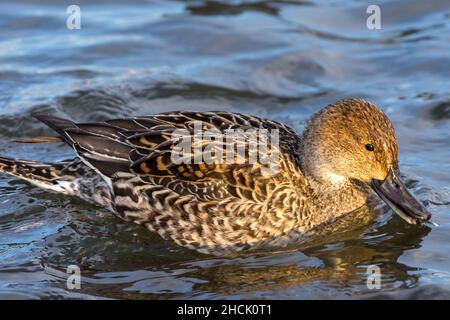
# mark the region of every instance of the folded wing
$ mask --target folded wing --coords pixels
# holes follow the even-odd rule
[[[46,114],[34,114],[37,118],[59,133],[63,140],[74,148],[81,159],[100,173],[109,178],[131,173],[150,183],[161,184],[181,194],[191,194],[200,199],[220,198],[224,197],[224,189],[231,196],[247,199],[258,202],[264,201],[274,188],[285,179],[283,172],[269,172],[274,164],[267,160],[250,162],[258,148],[243,132],[253,129],[261,129],[270,134],[271,130],[276,129],[279,137],[279,146],[266,145],[271,150],[266,152],[266,156],[271,157],[274,147],[279,147],[279,158],[277,162],[286,161],[295,167],[296,160],[294,156],[299,146],[298,137],[292,129],[274,121],[228,112],[180,112],[158,114],[153,116],[111,120],[95,123],[78,123]],[[230,160],[227,156],[227,146],[238,153],[240,147],[244,152]],[[209,154],[213,156],[213,161],[203,161],[204,150],[209,150]],[[181,152],[181,142],[191,144],[187,152]],[[228,140],[224,138],[229,131],[234,129],[234,136]],[[216,140],[220,136],[223,143],[218,145]],[[200,150],[200,159],[195,151]],[[174,154],[181,155],[174,159]]]

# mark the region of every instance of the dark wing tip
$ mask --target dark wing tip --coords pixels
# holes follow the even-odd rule
[[[49,127],[54,130],[64,138],[62,139],[67,139],[67,137],[65,133],[65,130],[72,128],[77,128],[76,124],[72,121],[61,117],[42,112],[33,112],[32,115],[34,117],[45,124]]]

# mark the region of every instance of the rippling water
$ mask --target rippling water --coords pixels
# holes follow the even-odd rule
[[[125,2],[76,1],[82,10],[81,30],[67,30],[66,25],[66,5],[55,1],[20,0],[0,3],[0,154],[28,159],[61,160],[73,154],[69,148],[60,144],[18,145],[12,142],[12,137],[51,134],[50,130],[29,116],[32,110],[60,111],[79,122],[176,110],[227,110],[254,114],[282,121],[300,131],[312,112],[340,98],[361,97],[369,99],[382,107],[394,123],[400,144],[400,164],[409,188],[433,213],[439,227],[409,226],[385,207],[370,211],[363,209],[346,218],[324,237],[306,248],[281,252],[223,258],[211,257],[180,248],[159,238],[140,227],[123,223],[104,210],[73,199],[46,192],[13,178],[0,175],[0,298],[284,298],[450,298],[450,147],[450,1],[378,1],[382,15],[382,30],[366,29],[366,3],[359,1],[145,1],[130,0]],[[65,269],[73,263],[81,267],[83,278],[81,290],[67,290]],[[368,290],[366,268],[372,264],[381,267],[381,290]]]

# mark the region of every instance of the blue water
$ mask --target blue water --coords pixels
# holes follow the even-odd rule
[[[360,97],[371,100],[386,112],[394,124],[399,141],[400,167],[410,189],[433,213],[437,227],[407,225],[386,208],[359,213],[325,238],[297,250],[229,258],[210,257],[177,247],[139,227],[122,222],[104,210],[75,199],[49,193],[14,178],[0,175],[0,298],[120,298],[124,299],[211,298],[450,298],[450,147],[450,1],[380,1],[382,30],[369,30],[366,25],[368,3],[361,1],[109,1],[76,1],[82,12],[80,30],[67,30],[66,2],[20,0],[0,3],[0,154],[27,159],[60,160],[71,156],[73,151],[61,144],[20,145],[11,141],[17,137],[52,133],[29,115],[32,110],[58,111],[77,121],[92,121],[115,117],[150,114],[173,110],[227,110],[259,115],[287,123],[300,132],[311,113],[341,98]],[[81,267],[82,285],[80,290],[68,290],[66,269],[70,264]],[[381,288],[372,290],[367,287],[367,266],[381,267]]]

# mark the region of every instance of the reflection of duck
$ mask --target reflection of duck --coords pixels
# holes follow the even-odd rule
[[[197,270],[188,272],[185,277],[198,280],[193,289],[218,294],[231,294],[235,297],[260,298],[271,296],[274,291],[282,297],[301,298],[319,297],[338,298],[346,295],[365,294],[379,294],[381,290],[371,290],[367,287],[368,267],[376,266],[380,268],[382,293],[386,295],[390,290],[400,287],[414,287],[419,279],[418,268],[406,265],[398,260],[405,251],[419,248],[422,240],[432,229],[427,226],[413,227],[394,217],[385,222],[381,221],[373,222],[379,212],[364,206],[332,224],[318,227],[314,240],[300,246],[278,252],[263,252],[251,255],[242,255],[235,258],[214,263],[209,260],[194,263]],[[338,290],[343,296],[336,296]]]
[[[86,200],[108,207],[123,219],[141,224],[165,238],[174,240],[177,244],[206,253],[223,254],[266,246],[281,246],[300,241],[320,225],[332,223],[345,214],[364,205],[374,190],[393,210],[411,224],[429,219],[430,215],[409,193],[400,179],[397,160],[397,142],[392,125],[384,113],[372,104],[363,100],[351,99],[337,102],[318,112],[311,119],[300,138],[292,129],[278,122],[227,112],[180,112],[160,114],[153,116],[111,120],[100,123],[79,124],[49,115],[37,114],[36,117],[58,132],[63,140],[75,149],[77,156],[74,160],[51,164],[0,158],[0,170],[55,191],[78,196]],[[256,129],[277,130],[279,137],[279,152],[275,162],[278,170],[271,172],[273,162],[250,162],[248,157],[242,162],[219,158],[214,163],[196,162],[195,152],[185,154],[184,163],[174,163],[172,158],[181,136],[175,137],[176,129],[183,129],[184,138],[188,137],[194,146],[197,137],[194,131],[200,125],[201,130],[212,129],[221,134],[230,129]],[[250,139],[235,138],[229,142],[233,148],[244,142],[249,155],[255,148]],[[214,146],[212,139],[200,141],[203,148]],[[266,157],[276,153],[272,147]]]

